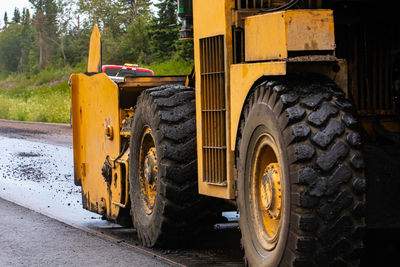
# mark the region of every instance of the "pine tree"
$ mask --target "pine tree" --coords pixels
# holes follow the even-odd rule
[[[124,1],[129,3],[130,4],[133,16],[133,18],[136,18],[138,16],[144,17],[145,19],[149,19],[150,13],[151,12],[150,9],[151,1],[149,0],[124,0]]]
[[[30,12],[29,9],[23,8],[21,21],[23,25],[24,24],[25,25],[30,24],[31,20],[30,16]]]
[[[152,50],[154,55],[157,60],[164,60],[172,57],[172,56],[176,51],[176,43],[179,38],[179,27],[177,23],[178,20],[177,15],[177,5],[176,1],[172,0],[163,0],[155,6],[158,8],[158,16],[154,20],[151,27],[151,33],[150,31]]]
[[[19,10],[20,9],[16,8],[14,10],[14,16],[12,20],[13,23],[20,23],[21,19],[21,15]]]
[[[4,28],[6,28],[8,24],[8,16],[6,11],[4,14]]]
[[[56,2],[53,0],[28,0],[34,6],[35,10],[35,19],[34,24],[38,32],[39,42],[39,63],[41,70],[45,67],[50,57],[54,50],[54,43],[57,38],[57,19],[58,8]]]

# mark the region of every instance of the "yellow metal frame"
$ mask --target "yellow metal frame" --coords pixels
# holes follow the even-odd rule
[[[307,53],[309,51],[331,51],[331,57],[335,47],[332,10],[296,10],[257,15],[251,12],[238,18],[235,14],[235,0],[193,0],[194,40],[196,79],[196,110],[197,132],[198,174],[199,193],[220,198],[231,199],[235,198],[235,189],[234,184],[236,176],[234,155],[237,131],[242,110],[249,92],[258,80],[268,76],[285,75],[290,72],[307,69],[308,62],[315,62],[312,57],[299,64],[292,63],[291,52]],[[126,205],[122,199],[122,181],[110,187],[102,177],[101,170],[106,158],[116,165],[112,176],[122,180],[121,164],[125,164],[128,170],[127,155],[124,162],[114,162],[121,152],[121,138],[130,137],[125,130],[121,133],[121,115],[125,114],[124,110],[134,106],[137,97],[145,89],[169,83],[185,84],[186,78],[181,76],[128,78],[123,82],[117,84],[113,82],[103,73],[90,76],[80,74],[72,75],[72,115],[74,138],[74,158],[76,182],[82,185],[84,204],[87,209],[115,218],[120,208]],[[206,182],[203,176],[204,159],[203,148],[207,151],[208,147],[204,145],[203,127],[220,128],[223,124],[222,138],[226,141],[223,148],[225,153],[222,162],[226,162],[224,181],[217,183]],[[202,75],[222,75],[224,97],[223,111],[217,110],[224,116],[222,124],[219,120],[210,120],[205,125],[203,115],[214,110],[202,110],[202,88],[214,89],[219,88],[215,79],[203,79],[210,83],[207,87],[202,87]],[[219,40],[215,43],[209,41],[208,49],[223,55],[222,61],[224,72],[218,73],[201,73],[203,61],[201,57],[200,44],[206,40]],[[101,37],[97,25],[92,33],[89,54],[88,73],[96,73],[100,71],[101,61]],[[233,64],[233,53],[232,28],[236,25],[245,25],[245,62],[241,64]],[[210,167],[220,168],[215,161]],[[323,63],[319,63],[311,69],[318,69],[318,65],[327,65]],[[214,122],[220,123],[218,127],[213,127]],[[221,50],[215,49],[217,43]],[[210,54],[211,59],[217,55]],[[342,81],[347,82],[344,75]],[[296,65],[302,68],[291,67]],[[221,62],[219,57],[217,64]]]
[[[326,51],[333,57],[335,47],[333,13],[329,10],[303,10],[283,11],[259,15],[251,15],[255,12],[248,12],[249,16],[237,18],[234,11],[235,5],[235,0],[193,0],[194,38],[196,81],[196,108],[197,130],[198,175],[199,193],[215,197],[231,199],[235,198],[234,183],[235,178],[234,155],[237,131],[243,106],[249,92],[257,81],[264,77],[282,75],[287,75],[291,55],[290,52],[301,53],[296,55],[302,56],[310,51]],[[226,116],[225,120],[226,134],[226,183],[218,185],[206,182],[203,176],[203,168],[205,164],[203,127],[211,124],[204,124],[202,105],[203,89],[201,72],[204,61],[201,57],[202,53],[200,44],[203,39],[224,36],[225,74],[225,82]],[[245,25],[245,64],[233,64],[232,26]],[[309,58],[305,61],[312,62],[315,58]]]
[[[73,128],[74,167],[75,183],[82,186],[83,206],[89,210],[106,216],[110,219],[117,219],[121,208],[128,208],[129,198],[129,183],[128,179],[129,167],[128,157],[129,149],[122,151],[121,145],[123,138],[125,143],[130,136],[130,129],[125,129],[123,121],[134,116],[133,108],[140,93],[146,89],[167,84],[184,84],[187,76],[137,77],[126,77],[123,82],[116,83],[103,73],[99,73],[101,61],[101,37],[99,27],[95,26],[91,36],[88,63],[88,69],[89,75],[83,74],[72,74],[71,79],[71,95],[72,103],[71,107]],[[106,181],[102,174],[102,168],[106,164],[111,170],[111,177]]]
[[[200,39],[222,35],[224,36],[225,71],[227,70],[225,74],[225,81],[229,81],[230,75],[228,68],[233,63],[231,58],[232,50],[231,10],[235,7],[235,0],[193,0],[194,41],[195,61],[195,69],[201,70],[200,49]],[[210,184],[203,181],[203,148],[202,121],[201,104],[200,100],[202,95],[201,89],[201,81],[200,72],[196,71],[196,110],[197,132],[198,177],[199,193],[220,198],[231,199],[235,197],[234,186],[234,153],[228,149],[226,157],[227,164],[226,177],[227,178],[225,186]],[[225,83],[226,110],[230,109],[230,104],[228,100],[230,95],[230,90],[229,83]],[[226,139],[229,143],[230,137],[230,131],[226,130]],[[226,125],[230,124],[229,114],[227,111],[226,121]],[[231,146],[228,142],[227,147]]]
[[[82,186],[82,191],[83,197],[86,201],[86,208],[99,213],[113,215],[110,217],[116,217],[119,210],[111,203],[113,187],[109,186],[102,177],[102,167],[106,158],[117,158],[120,152],[119,94],[119,87],[104,74],[101,73],[92,76],[88,76],[84,74],[75,74],[71,76],[72,94],[73,147],[74,153],[74,167],[75,179],[79,181]]]

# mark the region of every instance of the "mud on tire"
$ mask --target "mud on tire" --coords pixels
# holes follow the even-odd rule
[[[156,246],[174,246],[191,236],[204,227],[212,225],[212,214],[204,207],[208,199],[197,194],[197,164],[196,141],[195,98],[194,89],[178,85],[167,85],[144,91],[139,97],[135,111],[130,144],[130,194],[132,205],[133,224],[137,231],[139,238],[144,245],[149,247]],[[156,167],[158,171],[156,182],[157,191],[154,201],[154,206],[151,213],[147,212],[143,200],[143,194],[141,190],[139,168],[139,158],[141,146],[141,134],[146,127],[151,129],[151,134],[153,138],[156,152]]]
[[[289,76],[267,81],[256,87],[250,95],[244,108],[240,125],[237,145],[238,185],[238,204],[240,212],[240,226],[242,233],[242,245],[245,251],[245,260],[249,266],[342,266],[359,264],[363,245],[362,240],[365,229],[365,198],[366,182],[364,176],[364,164],[360,151],[361,139],[357,129],[358,122],[353,113],[353,107],[336,84],[320,76]],[[248,145],[258,125],[265,125],[272,129],[275,140],[281,146],[284,160],[282,168],[286,168],[286,176],[282,178],[288,183],[286,194],[287,228],[273,251],[260,251],[251,237],[255,227],[246,218],[246,199],[250,197],[244,193],[246,188],[246,158],[248,154]],[[257,115],[264,111],[270,115],[261,116],[255,123]],[[272,262],[267,259],[271,255],[280,259]],[[280,246],[279,242],[286,244]]]

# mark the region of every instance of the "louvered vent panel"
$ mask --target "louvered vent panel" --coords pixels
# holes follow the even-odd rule
[[[282,6],[288,3],[290,1],[286,0],[237,0],[237,5],[238,9],[242,9],[261,8],[274,8]]]
[[[360,115],[395,115],[395,108],[393,102],[393,98],[395,94],[396,78],[393,77],[396,57],[393,51],[400,47],[400,25],[387,25],[383,28],[382,24],[371,28],[369,24],[361,25],[356,25],[339,25],[337,28],[337,45],[336,54],[338,58],[346,58],[349,63],[349,87],[353,100]]]
[[[201,63],[201,99],[202,121],[203,168],[203,181],[211,184],[222,185],[226,185],[226,111],[225,88],[225,74],[224,51],[224,36],[218,36],[200,39]]]

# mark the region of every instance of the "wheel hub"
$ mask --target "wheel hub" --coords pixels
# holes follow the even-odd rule
[[[268,134],[264,134],[259,137],[254,146],[254,153],[251,160],[251,190],[250,194],[251,202],[251,221],[255,223],[255,235],[260,245],[266,250],[273,250],[277,245],[281,228],[283,200],[282,199],[283,191],[282,181],[277,153],[278,149],[273,139]]]
[[[157,175],[158,177],[157,162],[156,149],[150,128],[147,128],[144,132],[141,147],[139,161],[140,171],[139,169],[140,177],[140,183],[142,194],[142,199],[144,203],[145,212],[150,215],[153,211],[157,194]]]
[[[277,163],[272,163],[267,166],[264,172],[263,177],[261,181],[261,188],[260,193],[261,197],[261,201],[265,211],[271,219],[275,219],[275,220],[280,218],[281,206],[281,191],[280,178],[279,167]]]
[[[144,176],[146,183],[151,184],[155,181],[157,173],[156,158],[155,152],[155,148],[153,146],[147,153],[144,164]]]

